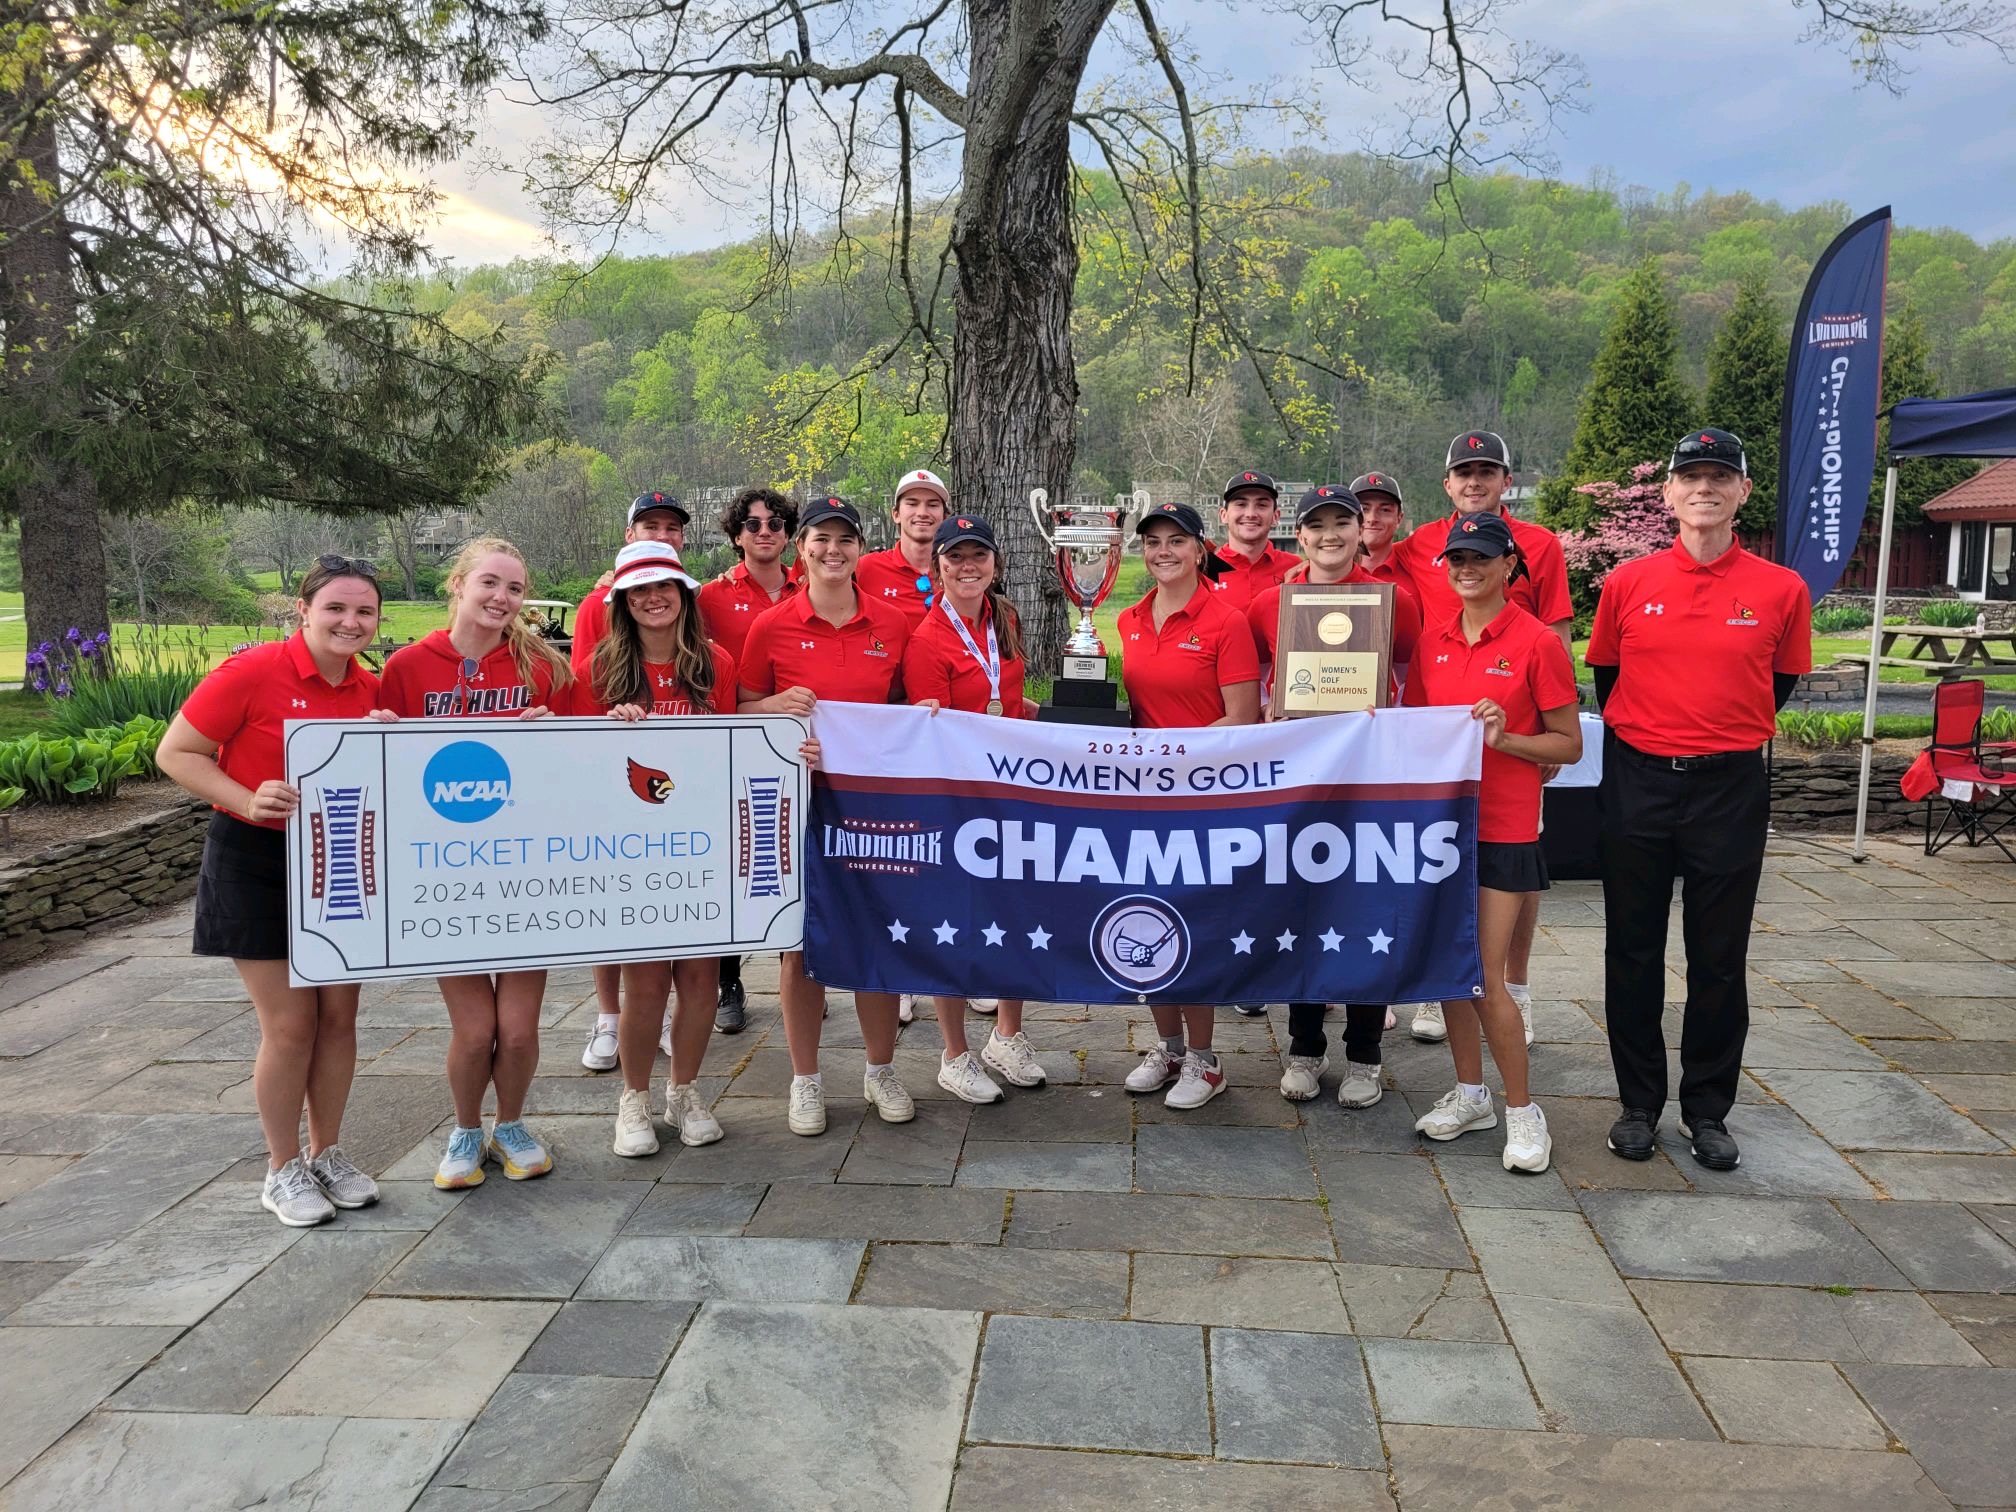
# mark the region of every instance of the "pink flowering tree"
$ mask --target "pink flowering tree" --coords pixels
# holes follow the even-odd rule
[[[1667,549],[1676,537],[1677,525],[1663,498],[1659,463],[1647,461],[1632,467],[1630,481],[1622,484],[1609,480],[1580,485],[1575,491],[1592,500],[1592,514],[1587,526],[1559,533],[1575,604],[1585,614],[1592,613],[1596,596],[1609,572],[1620,563]]]

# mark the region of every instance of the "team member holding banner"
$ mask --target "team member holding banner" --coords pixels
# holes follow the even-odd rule
[[[527,719],[572,712],[572,674],[565,657],[534,632],[521,613],[531,576],[518,549],[499,538],[478,538],[464,545],[448,574],[449,626],[395,652],[384,665],[382,696],[386,708],[403,718],[516,716]],[[524,1100],[539,1057],[539,1012],[548,975],[544,969],[437,978],[450,1019],[447,1076],[457,1122],[434,1178],[435,1186],[449,1191],[481,1184],[485,1160],[495,1156],[508,1180],[540,1177],[552,1170],[552,1155],[522,1122]],[[485,1089],[496,1089],[496,1117],[487,1141],[480,1121]]]
[[[1362,507],[1354,492],[1334,485],[1322,485],[1305,492],[1296,506],[1297,538],[1305,564],[1291,571],[1285,581],[1329,584],[1377,582],[1360,566]],[[1346,1004],[1346,1069],[1336,1094],[1340,1105],[1357,1108],[1370,1107],[1382,1098],[1380,1040],[1389,1014],[1385,1004]],[[1302,1002],[1289,1004],[1290,1051],[1280,1087],[1283,1096],[1296,1102],[1318,1096],[1321,1076],[1328,1070],[1325,1003]],[[1256,597],[1247,613],[1263,662],[1263,679],[1271,686],[1277,647],[1282,589],[1278,584]],[[1392,666],[1401,667],[1411,657],[1420,632],[1420,612],[1410,587],[1395,583]]]
[[[741,713],[812,716],[820,700],[882,704],[900,700],[902,663],[909,630],[903,613],[870,597],[855,581],[862,543],[859,516],[850,504],[831,496],[812,501],[802,512],[795,542],[804,590],[759,615],[746,640],[737,696]],[[803,950],[783,953],[780,987],[784,1027],[794,1072],[786,1121],[793,1133],[809,1136],[823,1133],[827,1120],[818,1058],[826,990],[805,975]],[[893,1055],[899,1027],[896,994],[859,992],[854,995],[865,1046],[864,1096],[885,1122],[906,1122],[915,1117],[914,1101],[893,1072]],[[805,757],[817,765],[817,739],[806,742]]]
[[[927,616],[933,593],[933,540],[949,509],[949,493],[942,479],[929,470],[915,468],[896,482],[892,506],[897,538],[891,548],[861,556],[857,566],[857,584],[861,595],[883,607],[896,609],[912,631]]]
[[[1548,887],[1538,840],[1543,765],[1567,765],[1580,758],[1581,742],[1573,668],[1559,638],[1529,612],[1507,601],[1506,589],[1524,567],[1509,523],[1493,512],[1462,515],[1446,533],[1441,555],[1462,611],[1423,634],[1404,694],[1407,705],[1467,705],[1484,726],[1485,749],[1478,803],[1478,941],[1486,991],[1481,1001],[1449,1000],[1442,1007],[1459,1083],[1416,1123],[1417,1130],[1441,1142],[1471,1130],[1494,1128],[1498,1122],[1483,1076],[1479,1021],[1503,1080],[1507,1117],[1504,1168],[1545,1171],[1552,1148],[1543,1113],[1529,1096],[1522,1014],[1505,987],[1506,964],[1523,899]]]
[[[609,595],[609,629],[594,651],[590,679],[578,698],[582,713],[605,712],[622,721],[726,712],[732,707],[735,673],[732,657],[708,639],[697,605],[698,582],[684,571],[678,552],[667,542],[638,541],[619,552]],[[646,1157],[660,1148],[649,1110],[649,1081],[669,997],[674,999],[665,1116],[685,1146],[700,1146],[721,1139],[722,1129],[694,1087],[711,1029],[719,963],[710,956],[675,961],[627,962],[620,967],[622,1004],[618,1040],[624,1090],[620,1094],[613,1148],[618,1156]]]
[[[1225,604],[1209,582],[1225,568],[1212,552],[1196,510],[1174,502],[1156,505],[1136,525],[1153,590],[1118,617],[1122,674],[1137,729],[1157,729],[1256,724],[1259,719],[1259,664],[1250,627],[1243,614]],[[1225,1074],[1212,1048],[1214,1007],[1156,1003],[1151,1006],[1159,1042],[1126,1079],[1127,1090],[1143,1094],[1177,1083],[1164,1100],[1171,1108],[1192,1109],[1203,1105],[1225,1088]]]
[[[344,1155],[337,1140],[354,1073],[359,986],[290,987],[284,828],[301,801],[298,789],[284,781],[283,727],[288,719],[380,717],[378,679],[355,660],[378,632],[381,594],[373,565],[333,554],[321,556],[301,580],[296,610],[301,628],[287,640],[256,645],[230,657],[193,690],[160,742],[157,761],[162,773],[214,806],[199,875],[193,949],[197,955],[230,957],[252,999],[261,1032],[252,1087],[270,1159],[260,1202],[286,1226],[308,1227],[378,1200],[378,1186]],[[305,1101],[311,1146],[304,1156],[298,1134]]]
[[[999,585],[999,549],[991,525],[975,516],[955,516],[940,525],[933,544],[939,598],[906,645],[903,664],[905,695],[916,704],[1009,718],[1032,718],[1037,705],[1024,696],[1024,653],[1020,622],[1010,601]],[[997,1022],[976,1059],[965,1034],[966,998],[940,996],[933,1000],[944,1047],[938,1085],[964,1101],[984,1104],[1001,1100],[1002,1090],[982,1068],[982,1062],[1015,1086],[1036,1087],[1047,1079],[1023,1030],[1021,999],[996,999]]]

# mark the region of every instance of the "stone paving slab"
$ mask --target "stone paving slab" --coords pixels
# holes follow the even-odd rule
[[[846,1302],[866,1246],[859,1240],[793,1238],[725,1239],[707,1237],[615,1238],[576,1292],[583,1299],[646,1301]]]
[[[1582,1202],[1620,1272],[1627,1276],[1679,1280],[1726,1280],[1817,1286],[1909,1287],[1897,1269],[1829,1204],[1813,1199],[1691,1196],[1651,1193],[1590,1193]]]
[[[1001,1196],[984,1190],[782,1184],[772,1187],[744,1231],[751,1236],[872,1239],[997,1244],[1005,1222],[1005,1205]]]
[[[1981,1294],[1936,1294],[1926,1299],[1989,1364],[2004,1367],[2016,1367],[2016,1296]],[[1955,1363],[1950,1361],[1915,1361],[1909,1363]]]
[[[1116,1317],[1128,1313],[1129,1257],[1106,1251],[1035,1250],[973,1245],[877,1243],[871,1250],[867,1271],[854,1296],[856,1303],[1055,1316]]]
[[[1324,1214],[1314,1203],[1226,1198],[1203,1204],[1191,1199],[1155,1194],[1099,1194],[1041,1191],[1018,1193],[1003,1243],[1023,1247],[1267,1256],[1332,1259],[1336,1252]]]
[[[1848,1380],[1902,1442],[1938,1486],[1958,1506],[2004,1507],[2016,1503],[2016,1456],[2009,1452],[2011,1422],[2016,1424],[2016,1370],[1971,1370],[1934,1366],[1857,1365],[1844,1368]]]
[[[428,1300],[371,1297],[361,1302],[256,1404],[256,1413],[287,1415],[473,1419],[557,1309],[551,1302]]]
[[[1344,1333],[1352,1331],[1333,1267],[1323,1262],[1145,1254],[1134,1256],[1131,1316],[1137,1320],[1188,1323],[1249,1329]]]
[[[1132,1190],[1134,1154],[1127,1143],[1049,1143],[983,1140],[968,1135],[954,1182],[960,1188],[1011,1188],[1035,1191],[1124,1193]]]
[[[983,1347],[966,1431],[973,1441],[1178,1454],[1210,1454],[1212,1447],[1203,1333],[1199,1328],[1167,1324],[1004,1317],[992,1320]]]
[[[384,1295],[555,1299],[570,1298],[647,1194],[636,1182],[508,1182],[499,1176],[476,1188],[377,1286]]]
[[[1841,1149],[1898,1150],[1950,1153],[1983,1152],[2002,1148],[2001,1142],[1908,1076],[1897,1073],[1776,1070],[1763,1073],[1767,1084],[1829,1141]]]
[[[0,1334],[6,1356],[6,1369],[0,1372],[0,1486],[24,1468],[175,1337],[173,1327],[70,1327],[10,1327]]]
[[[979,1445],[964,1451],[949,1508],[960,1512],[1106,1512],[1121,1505],[1153,1508],[1155,1512],[1275,1512],[1286,1506],[1319,1506],[1339,1512],[1392,1512],[1394,1505],[1383,1473],[1288,1465],[1258,1464]]]
[[[580,1375],[531,1375],[514,1374],[502,1384],[434,1477],[431,1488],[510,1494],[535,1485],[543,1494],[578,1486],[592,1493],[608,1473],[652,1391],[652,1381]]]
[[[1722,1432],[1732,1441],[1851,1450],[1884,1450],[1889,1437],[1831,1365],[1791,1361],[1714,1358],[1683,1359],[1682,1365]]]
[[[1670,1350],[1680,1354],[1773,1358],[1787,1360],[1969,1365],[1982,1363],[1980,1356],[1920,1295],[1866,1291],[1841,1296],[1825,1289],[1634,1280],[1629,1287]]]
[[[1959,1203],[1864,1202],[1840,1203],[1841,1210],[1920,1290],[2016,1292],[2016,1249]]]
[[[1231,1460],[1284,1461],[1366,1469],[1384,1468],[1384,1454],[1356,1340],[1308,1333],[1258,1331],[1223,1327],[1212,1329],[1209,1346],[1214,1430],[1218,1457]]]
[[[520,1374],[584,1375],[655,1380],[670,1357],[683,1331],[700,1304],[693,1302],[574,1301],[562,1306],[517,1365]]]
[[[1540,1429],[1541,1421],[1515,1351],[1508,1345],[1373,1338],[1364,1345],[1382,1421],[1461,1427]]]

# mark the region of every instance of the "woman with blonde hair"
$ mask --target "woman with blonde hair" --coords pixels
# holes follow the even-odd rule
[[[522,613],[531,578],[522,554],[506,540],[483,536],[464,545],[448,575],[449,625],[395,652],[384,665],[384,706],[405,718],[515,717],[529,719],[572,712],[573,676],[564,657],[535,632]],[[484,1162],[494,1158],[511,1181],[543,1176],[553,1168],[551,1153],[523,1124],[523,1106],[539,1057],[539,1015],[547,974],[543,969],[443,976],[437,980],[451,1021],[446,1070],[457,1121],[433,1181],[444,1191],[474,1186],[484,1181]],[[486,1089],[495,1088],[495,1123],[486,1139],[480,1117]]]

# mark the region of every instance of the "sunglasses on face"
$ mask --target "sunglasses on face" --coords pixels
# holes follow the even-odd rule
[[[784,533],[784,521],[775,517],[756,517],[752,516],[744,520],[742,527],[744,533],[755,534]]]
[[[377,573],[375,564],[364,558],[352,558],[334,553],[326,553],[317,557],[316,564],[319,568],[343,576],[358,576],[376,581]]]

